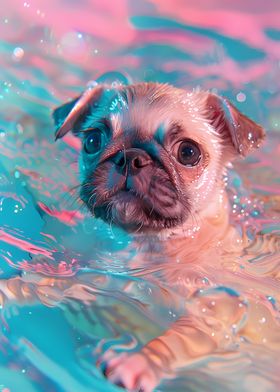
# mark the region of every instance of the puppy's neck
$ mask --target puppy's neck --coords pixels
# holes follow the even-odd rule
[[[148,262],[160,260],[160,262],[167,262],[171,259],[177,258],[181,255],[184,259],[189,255],[197,254],[207,249],[212,244],[217,243],[224,238],[229,227],[228,218],[228,203],[226,195],[223,193],[221,197],[214,202],[210,204],[200,213],[196,213],[182,225],[172,229],[168,229],[157,233],[153,232],[133,235],[133,241],[139,251],[138,255]]]

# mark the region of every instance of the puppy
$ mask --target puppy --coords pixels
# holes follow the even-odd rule
[[[245,156],[253,149],[259,146],[264,137],[263,129],[238,111],[229,101],[207,92],[197,91],[189,93],[167,85],[143,83],[126,87],[113,88],[103,85],[89,88],[81,97],[55,110],[54,117],[57,127],[56,138],[60,138],[70,131],[82,139],[81,166],[81,176],[82,180],[81,197],[93,215],[130,231],[157,233],[177,232],[182,234],[186,228],[193,228],[193,216],[199,216],[199,220],[217,215],[226,205],[220,202],[224,187],[222,178],[226,165],[238,155]]]
[[[228,224],[227,199],[224,189],[224,177],[227,165],[237,157],[245,156],[261,145],[265,135],[263,128],[238,111],[228,100],[212,93],[199,90],[188,92],[166,84],[140,83],[127,86],[91,85],[80,97],[54,110],[57,140],[70,132],[81,139],[80,171],[81,175],[81,198],[93,216],[120,227],[132,234],[138,250],[130,262],[133,267],[168,265],[162,277],[167,285],[186,295],[186,314],[181,317],[162,335],[147,343],[138,353],[116,355],[112,350],[104,355],[99,362],[106,362],[106,374],[109,379],[129,390],[152,391],[163,377],[173,376],[175,370],[210,353],[220,352],[231,347],[228,336],[232,326],[256,340],[253,323],[248,320],[244,327],[245,302],[235,291],[226,288],[227,280],[217,256],[217,243],[230,251],[233,242],[238,242],[239,234]],[[189,276],[200,277],[199,267],[213,275],[214,288],[202,292],[197,286],[188,287],[187,280]],[[256,309],[251,306],[252,320],[256,318]],[[186,284],[178,284],[183,279]]]
[[[266,337],[268,347],[279,348],[279,331],[266,311],[266,323],[256,330],[255,325],[263,313],[264,306],[256,303],[246,286],[248,281],[238,272],[234,260],[238,258],[242,250],[242,240],[237,232],[228,222],[228,206],[224,180],[227,166],[236,158],[247,155],[261,144],[265,135],[263,128],[242,114],[226,99],[206,91],[196,90],[189,92],[165,84],[149,83],[140,83],[127,86],[115,86],[103,84],[91,84],[81,96],[55,109],[56,139],[62,138],[70,131],[81,140],[80,167],[81,186],[80,197],[94,217],[102,219],[110,225],[115,225],[130,233],[134,252],[123,250],[120,256],[125,255],[131,271],[150,271],[144,277],[157,285],[163,284],[186,299],[185,313],[173,323],[166,332],[147,343],[138,353],[117,355],[112,349],[100,357],[97,364],[106,368],[105,374],[112,382],[129,390],[153,391],[163,378],[172,377],[176,371],[208,355],[236,350],[236,338],[241,335],[258,344]],[[50,298],[55,301],[68,296],[87,301],[82,279],[91,279],[83,274],[81,278],[61,279],[53,278],[50,285],[49,279],[37,277],[29,278],[29,283],[16,278],[1,282],[1,290],[6,299],[27,302],[33,301],[34,293],[40,300]],[[230,262],[226,265],[220,256],[222,250],[228,252]],[[254,283],[266,295],[266,280]],[[122,287],[128,295],[133,293],[133,284]],[[234,289],[246,293],[246,301]],[[37,285],[28,286],[32,279]],[[47,290],[48,297],[43,295],[43,290]]]

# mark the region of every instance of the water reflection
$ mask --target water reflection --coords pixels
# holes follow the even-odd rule
[[[219,11],[209,10],[205,1],[199,6],[192,2],[188,11],[183,1],[176,8],[173,1],[155,2],[119,2],[118,7],[109,2],[84,2],[83,8],[67,1],[35,3],[12,1],[6,4],[0,28],[2,40],[0,44],[1,87],[0,150],[1,155],[0,188],[1,283],[5,286],[7,278],[11,278],[9,292],[16,294],[19,301],[1,295],[2,319],[0,367],[1,387],[26,391],[118,390],[105,380],[94,364],[98,351],[117,345],[122,350],[134,349],[160,333],[184,312],[185,297],[199,289],[208,289],[218,281],[238,290],[247,298],[257,298],[259,306],[255,323],[263,332],[261,342],[239,341],[239,350],[209,357],[180,371],[175,381],[166,380],[160,390],[195,391],[209,390],[276,391],[280,383],[277,370],[279,353],[277,329],[279,325],[279,135],[270,131],[266,146],[245,162],[237,163],[229,173],[228,186],[232,209],[231,220],[243,235],[244,251],[235,250],[235,244],[220,256],[222,265],[228,270],[227,276],[218,276],[217,270],[196,265],[180,267],[160,264],[153,270],[147,267],[130,269],[129,261],[134,255],[128,235],[92,219],[78,201],[76,187],[78,183],[77,162],[79,145],[69,137],[65,143],[53,144],[54,130],[50,117],[51,109],[63,101],[80,93],[87,81],[96,79],[107,71],[106,80],[156,80],[182,86],[216,89],[233,100],[239,108],[274,131],[280,129],[279,104],[279,8],[272,2],[264,5],[251,2],[241,5],[216,1]],[[176,288],[165,287],[163,275],[179,277]],[[120,250],[124,250],[120,260]]]

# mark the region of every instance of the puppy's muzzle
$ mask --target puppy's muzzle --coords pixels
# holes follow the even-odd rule
[[[130,175],[137,175],[143,168],[152,164],[152,160],[148,153],[141,149],[137,148],[132,148],[120,151],[113,157],[112,161],[115,163],[116,169],[121,175],[127,173]]]

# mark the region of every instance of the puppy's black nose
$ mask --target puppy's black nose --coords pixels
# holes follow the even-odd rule
[[[117,168],[122,171],[126,168],[129,170],[130,174],[137,174],[142,168],[147,166],[151,164],[152,160],[148,153],[141,149],[135,148],[130,148],[132,149],[123,150],[117,153],[113,159],[114,162]]]

